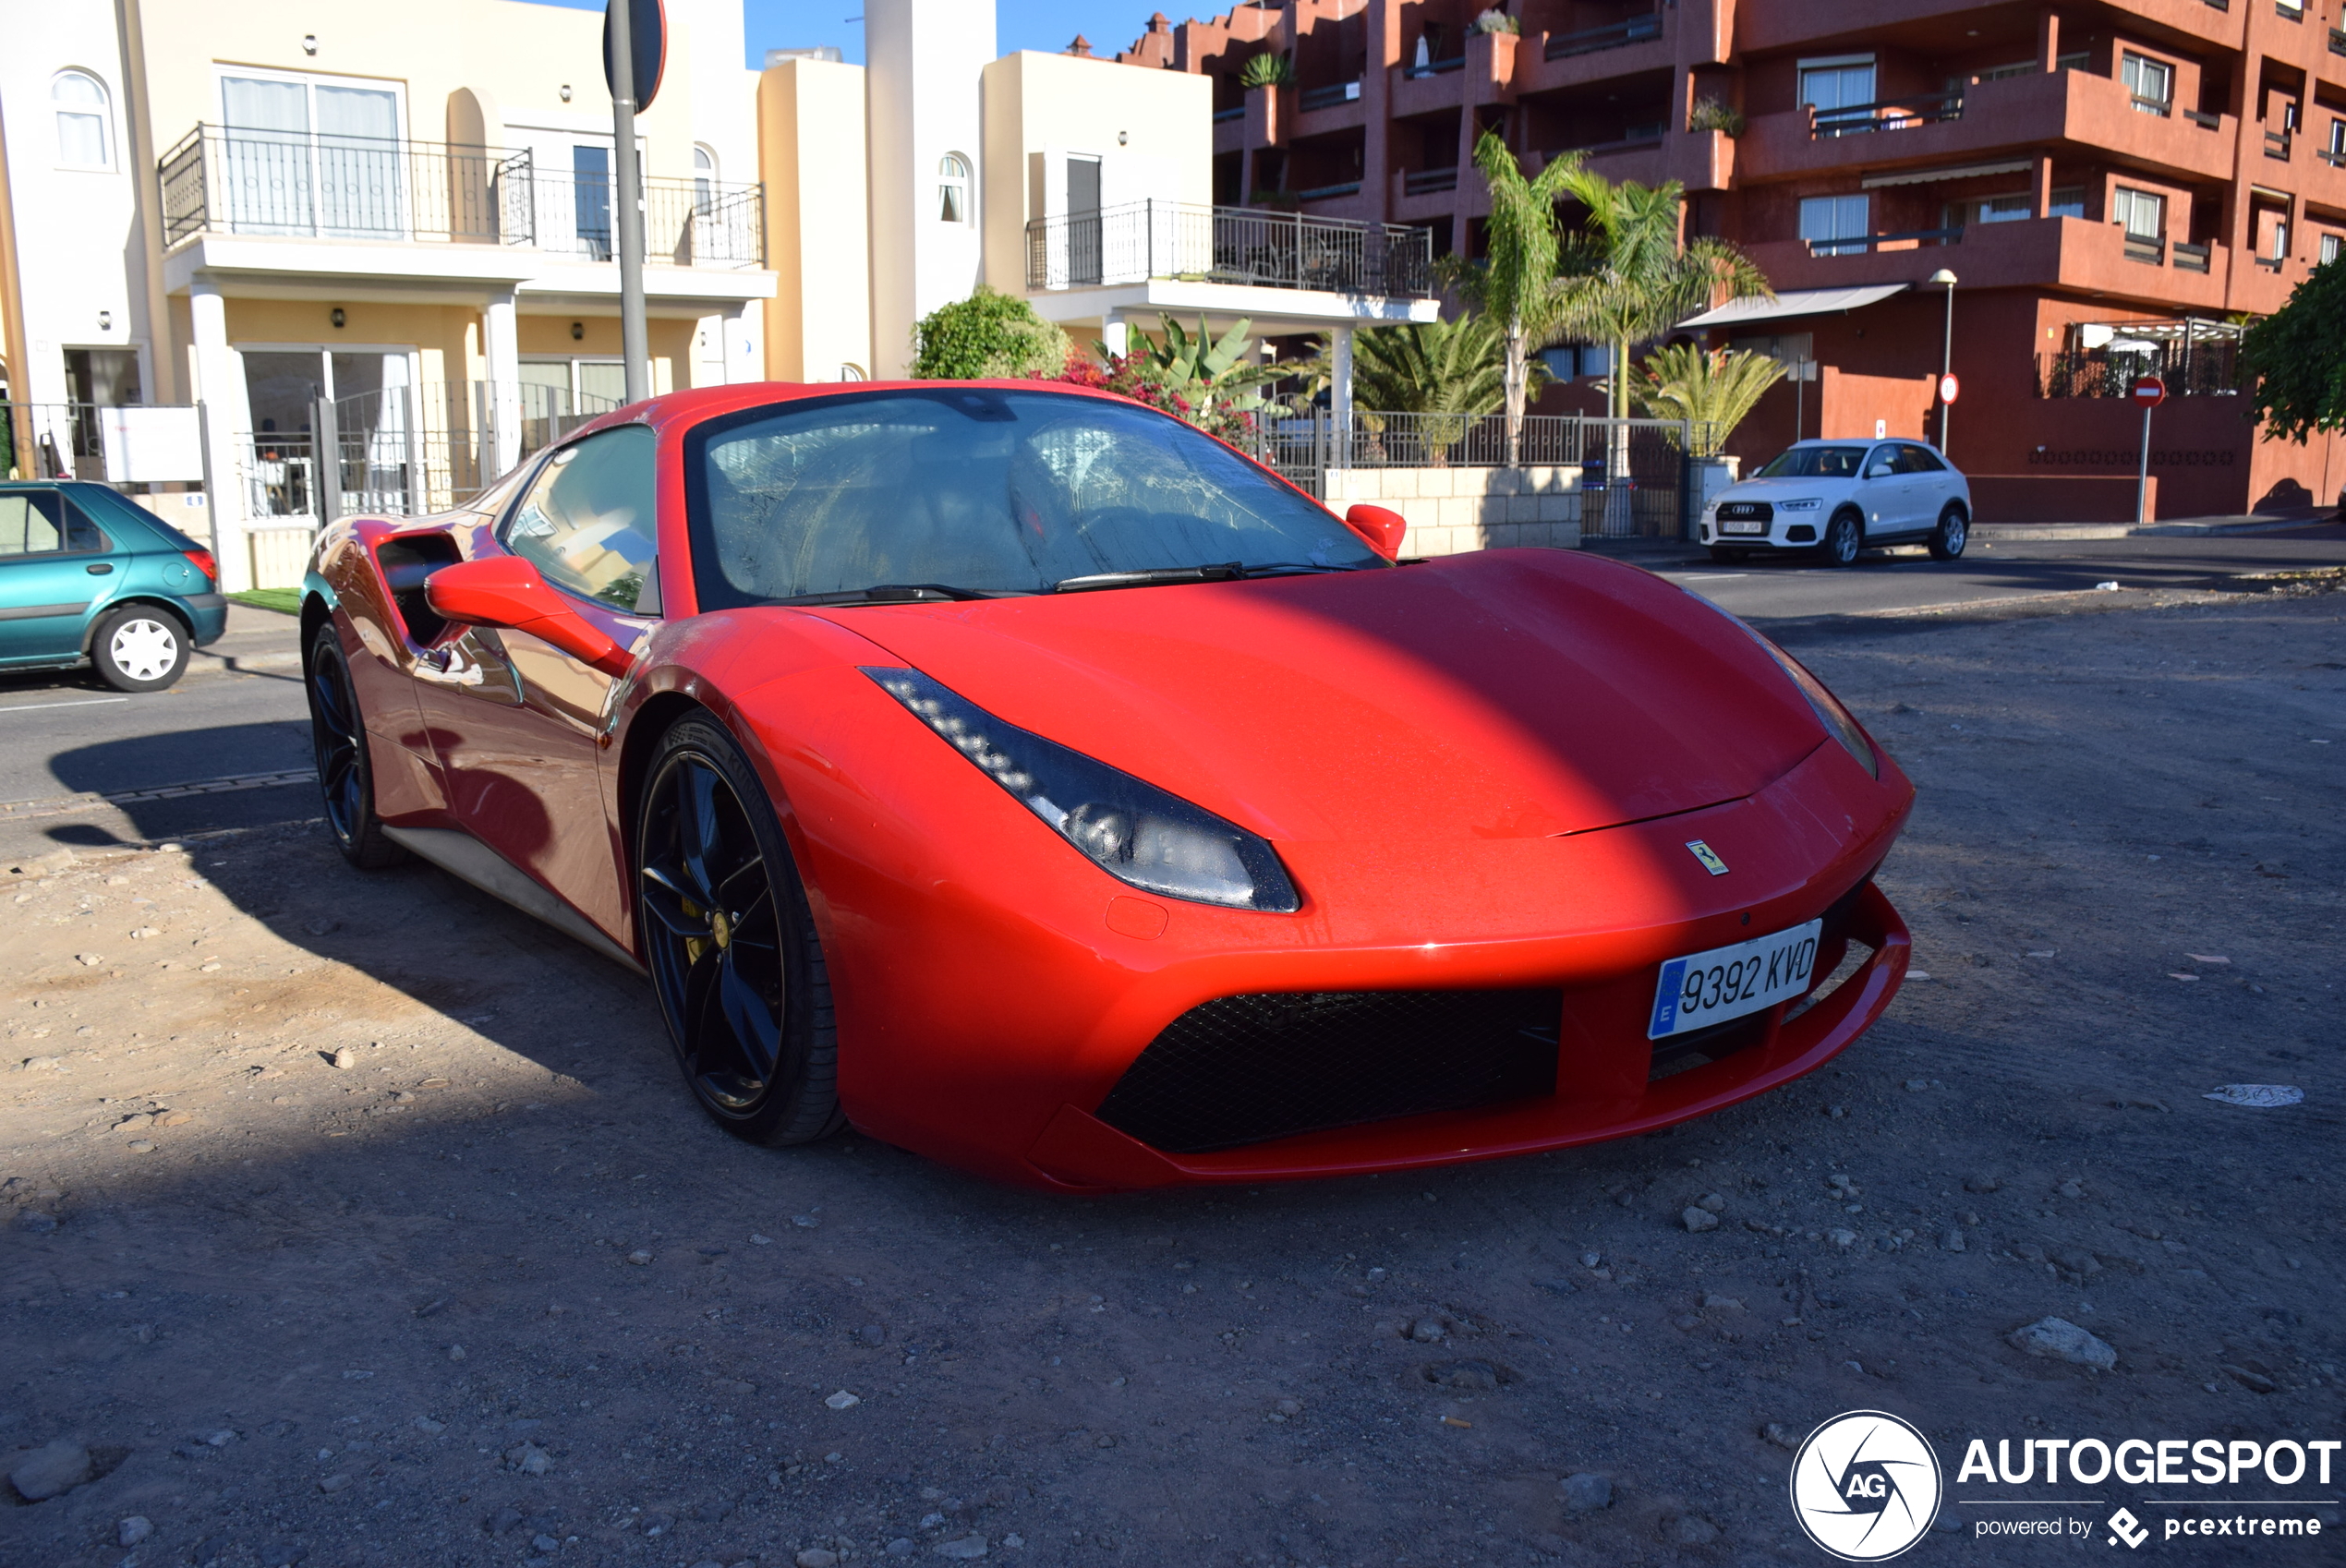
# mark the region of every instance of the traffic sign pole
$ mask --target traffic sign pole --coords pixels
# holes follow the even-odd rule
[[[635,127],[636,55],[632,32],[633,0],[607,0],[607,26],[611,45],[607,62],[613,105],[616,228],[621,284],[621,317],[625,398],[630,404],[651,395],[643,271],[643,199]]]
[[[2147,493],[2148,470],[2150,459],[2151,415],[2153,409],[2166,398],[2166,388],[2160,377],[2147,375],[2137,378],[2130,383],[2129,396],[2141,405],[2143,412],[2143,426],[2139,456],[2136,526],[2146,526],[2150,521]]]

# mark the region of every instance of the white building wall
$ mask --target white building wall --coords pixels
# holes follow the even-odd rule
[[[872,276],[872,352],[878,379],[901,378],[911,364],[913,326],[924,316],[973,292],[982,276],[983,147],[980,74],[994,55],[996,30],[994,0],[869,0],[865,8]],[[961,223],[940,218],[939,168],[948,155],[958,156],[968,172]]]
[[[68,396],[64,354],[70,347],[139,350],[142,392],[151,401],[156,387],[153,332],[131,262],[139,251],[122,56],[113,6],[0,0],[0,127],[4,125],[28,364],[10,367],[11,395],[22,400],[60,403]],[[77,167],[62,158],[53,84],[65,70],[84,71],[105,88],[106,140],[110,167]]]

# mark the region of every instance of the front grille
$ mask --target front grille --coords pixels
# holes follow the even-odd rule
[[[1141,1141],[1169,1152],[1205,1152],[1324,1129],[1433,1112],[1454,1111],[1554,1093],[1562,1002],[1558,989],[1237,995],[1200,1005],[1174,1020],[1142,1052],[1098,1108],[1099,1119]]]
[[[1772,504],[1765,501],[1725,501],[1719,504],[1716,510],[1716,517],[1721,521],[1772,521],[1773,516]]]

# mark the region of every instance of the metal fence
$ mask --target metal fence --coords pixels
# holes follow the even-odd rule
[[[1252,429],[1251,454],[1315,497],[1325,495],[1324,474],[1330,468],[1578,467],[1583,534],[1602,537],[1683,537],[1687,528],[1693,460],[1714,454],[1724,433],[1711,426],[1671,420],[1566,416],[1527,416],[1522,421],[1515,463],[1510,464],[1505,415],[1427,414],[1355,411],[1348,433],[1323,409],[1308,415],[1261,419]]]
[[[2236,396],[2240,392],[2237,341],[2197,341],[2054,352],[2038,356],[2038,394],[2046,398],[2125,398],[2134,379],[2154,375],[2164,380],[2170,396]]]
[[[546,251],[606,261],[615,255],[614,177],[607,173],[541,168],[526,150],[229,128],[200,125],[162,157],[159,164],[166,245],[200,232],[529,246]],[[647,176],[643,183],[647,261],[680,266],[744,269],[764,265],[763,186]]]
[[[1408,226],[1369,223],[1246,208],[1213,207],[1153,199],[1108,209],[1034,219],[1027,223],[1027,277],[1030,289],[1087,287],[1172,278],[1373,295],[1430,297],[1435,291],[1430,231]]]

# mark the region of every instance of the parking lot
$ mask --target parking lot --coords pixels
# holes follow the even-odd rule
[[[429,867],[361,876],[299,822],[177,842],[169,802],[122,801],[70,862],[19,823],[0,923],[6,969],[0,1322],[16,1346],[0,1402],[0,1451],[78,1445],[98,1478],[40,1507],[0,1510],[0,1560],[30,1563],[861,1563],[903,1556],[1044,1563],[1814,1562],[1784,1500],[1788,1441],[1848,1408],[1904,1414],[1954,1456],[1971,1436],[2332,1433],[2340,1413],[2339,947],[2346,597],[2302,590],[2131,593],[1784,631],[1917,780],[1921,805],[1880,879],[1915,930],[1917,975],[1881,1026],[1815,1078],[1669,1136],[1427,1176],[1078,1201],[996,1189],[854,1136],[785,1152],[730,1141],[689,1105],[643,983]],[[2006,1336],[2054,1315],[2115,1348],[2112,1371],[2025,1356]],[[2042,1544],[1982,1540],[1954,1489],[1931,1558],[2037,1562]],[[2202,1097],[2231,1081],[2301,1086],[2304,1104],[2247,1110]]]

